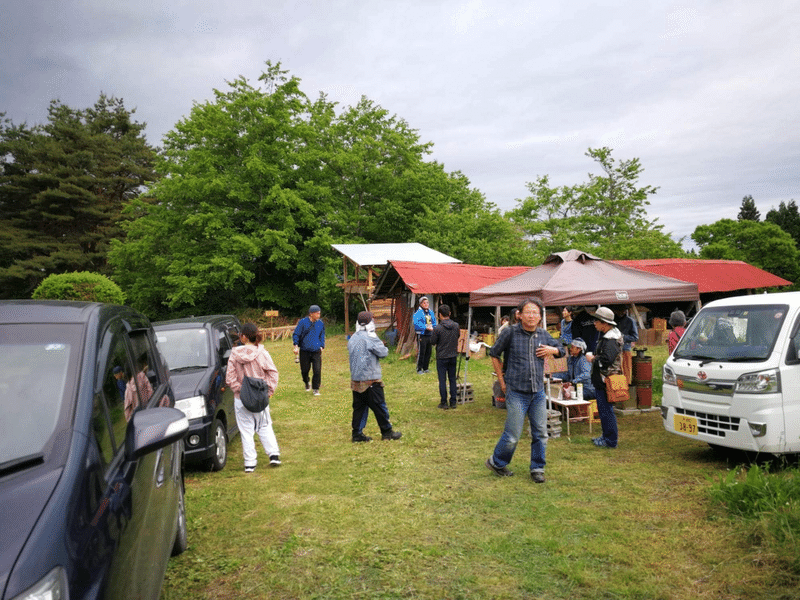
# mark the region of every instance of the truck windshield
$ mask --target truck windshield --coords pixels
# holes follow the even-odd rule
[[[752,306],[720,307],[705,308],[695,317],[681,339],[673,354],[674,358],[694,359],[707,361],[738,362],[752,361],[756,362],[766,360],[771,353],[788,310],[788,305],[756,305]]]

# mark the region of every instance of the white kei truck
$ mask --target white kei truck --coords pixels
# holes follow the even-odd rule
[[[661,410],[665,429],[671,433],[705,442],[713,447],[779,455],[800,452],[800,291],[732,297],[707,303],[692,320],[677,346],[663,367],[663,394]]]

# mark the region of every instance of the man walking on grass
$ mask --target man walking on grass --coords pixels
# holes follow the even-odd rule
[[[320,396],[322,355],[325,345],[325,327],[320,318],[321,310],[318,305],[311,305],[308,316],[299,321],[293,333],[293,352],[299,356],[301,375],[306,391],[313,391],[314,396]],[[313,369],[313,378],[309,382],[309,372]]]

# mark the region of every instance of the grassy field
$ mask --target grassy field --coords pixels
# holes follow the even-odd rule
[[[549,440],[546,484],[536,485],[528,478],[529,444],[523,440],[511,465],[516,477],[496,478],[483,464],[500,436],[506,413],[491,406],[491,369],[488,359],[471,359],[468,373],[476,398],[454,411],[439,411],[436,374],[415,375],[413,359],[402,361],[392,354],[383,363],[387,402],[394,425],[404,434],[398,442],[381,441],[373,415],[364,432],[378,439],[368,444],[350,443],[351,398],[345,337],[330,336],[323,360],[322,397],[304,393],[289,341],[266,342],[282,376],[271,406],[284,466],[271,470],[259,445],[259,467],[252,476],[244,473],[239,439],[231,444],[228,467],[220,473],[188,472],[186,481],[190,548],[171,562],[161,598],[350,598],[411,598],[440,599],[532,598],[727,599],[798,597],[797,584],[766,552],[751,544],[709,498],[710,480],[725,474],[730,467],[702,443],[665,434],[659,412],[621,417],[619,449],[600,449],[591,444],[587,424],[572,424],[572,436]],[[654,379],[659,379],[665,351],[654,355]]]

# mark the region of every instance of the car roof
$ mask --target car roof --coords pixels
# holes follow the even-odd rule
[[[133,325],[138,327],[146,325],[146,319],[139,313],[129,307],[117,305],[98,303],[51,300],[1,300],[0,305],[0,321],[7,324],[16,323],[87,323],[96,317],[104,320],[119,315],[130,319]]]
[[[707,307],[726,307],[742,305],[763,305],[782,304],[797,305],[800,301],[800,292],[778,292],[780,293],[758,294],[736,296],[715,300],[705,305]]]
[[[190,317],[154,322],[153,327],[158,330],[171,327],[184,328],[212,325],[229,321],[233,321],[238,324],[238,318],[233,315],[210,315],[194,317]]]

